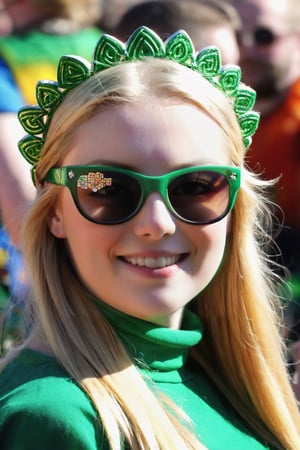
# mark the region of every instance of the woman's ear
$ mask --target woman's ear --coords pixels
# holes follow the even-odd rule
[[[56,210],[57,209],[53,209],[51,213],[49,214],[48,219],[48,225],[51,233],[57,238],[65,238],[65,233],[64,229],[63,222],[59,214]]]

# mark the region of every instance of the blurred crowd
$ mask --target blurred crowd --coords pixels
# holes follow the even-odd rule
[[[261,123],[246,156],[249,168],[264,178],[277,180],[269,196],[274,210],[274,244],[267,249],[274,257],[274,268],[285,282],[278,285],[282,292],[282,302],[286,328],[282,332],[287,341],[288,353],[287,357],[296,394],[300,400],[300,322],[300,5],[299,0],[164,0],[156,1],[116,0],[0,0],[0,174],[1,178],[0,202],[1,231],[0,236],[0,320],[2,324],[1,345],[3,353],[17,336],[17,324],[26,304],[26,296],[30,294],[30,285],[22,260],[20,236],[23,215],[35,192],[28,167],[18,153],[17,142],[23,135],[16,113],[24,104],[35,103],[35,80],[40,79],[55,80],[57,63],[62,54],[78,54],[91,61],[92,55],[86,53],[86,48],[92,48],[102,33],[112,33],[122,40],[126,40],[139,25],[146,25],[159,33],[163,40],[180,28],[189,33],[198,49],[210,45],[217,45],[221,51],[223,64],[240,64],[244,81],[257,91],[256,109],[261,113]]]

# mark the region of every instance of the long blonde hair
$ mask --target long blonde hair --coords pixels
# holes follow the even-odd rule
[[[41,182],[51,167],[59,166],[71,147],[77,126],[111,105],[125,102],[148,101],[157,98],[193,104],[208,114],[221,128],[225,136],[232,163],[242,167],[242,185],[233,211],[224,262],[214,279],[196,301],[196,306],[205,330],[204,338],[191,352],[191,358],[203,367],[256,435],[278,449],[300,450],[300,423],[297,405],[292,392],[285,365],[279,325],[278,302],[275,285],[264,247],[268,237],[265,230],[269,215],[263,194],[264,184],[244,167],[244,150],[238,124],[232,106],[226,97],[198,74],[173,62],[147,58],[143,61],[122,64],[94,75],[67,95],[53,117],[36,174],[37,180]],[[44,335],[58,361],[87,393],[93,403],[107,434],[111,448],[115,450],[122,448],[122,440],[127,441],[131,449],[174,450],[200,449],[204,448],[196,438],[188,422],[169,400],[148,388],[114,331],[95,308],[72,268],[63,242],[52,235],[48,227],[48,217],[62,188],[57,186],[38,186],[37,197],[28,215],[23,232],[24,253],[33,281],[38,319],[41,325],[40,333]]]

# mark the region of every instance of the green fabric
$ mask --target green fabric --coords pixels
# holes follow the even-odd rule
[[[293,276],[292,276],[289,282],[289,284],[292,290],[293,294],[293,299],[296,301],[300,303],[300,275],[298,274]]]
[[[57,68],[60,57],[67,54],[79,55],[91,62],[93,54],[93,50],[101,34],[99,29],[95,28],[86,28],[70,34],[49,34],[38,31],[33,31],[21,36],[15,35],[0,38],[0,55],[9,67],[17,83],[26,103],[36,103],[35,92],[35,87],[38,80],[46,79],[56,81],[57,79]]]
[[[108,449],[108,445],[91,403],[82,391],[67,375],[57,363],[55,359],[30,350],[25,350],[0,374],[0,434],[1,450],[85,450]],[[187,413],[194,423],[199,437],[210,450],[260,450],[268,448],[246,433],[242,423],[225,400],[218,393],[206,375],[187,363],[188,348],[201,340],[202,327],[194,313],[186,311],[182,330],[173,330],[154,326],[148,323],[125,315],[108,307],[102,305],[101,310],[108,319],[117,329],[119,335],[134,358],[147,364],[149,369],[141,370],[150,386],[154,383],[160,390],[168,395]]]
[[[1,284],[0,285],[0,314],[7,306],[7,305],[9,298],[9,294],[7,288]]]
[[[58,365],[54,359],[26,349],[7,369],[0,378],[0,441],[2,450],[91,450],[100,449],[102,440],[101,433],[96,425],[96,416],[93,408],[83,392],[69,378]]]

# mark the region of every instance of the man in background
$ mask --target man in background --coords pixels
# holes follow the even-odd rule
[[[293,293],[293,300],[287,309],[287,318],[288,338],[295,342],[300,339],[300,187],[300,5],[299,0],[231,0],[241,17],[242,27],[238,35],[241,59],[240,63],[243,73],[243,80],[256,90],[257,94],[256,108],[262,113],[260,125],[254,137],[252,146],[248,153],[248,162],[250,167],[267,179],[279,178],[271,197],[280,207],[282,212],[277,211],[279,218],[285,226],[276,239],[282,254],[280,262],[287,266],[291,274],[291,285]]]

